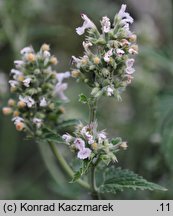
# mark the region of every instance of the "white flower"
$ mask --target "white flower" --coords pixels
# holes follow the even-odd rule
[[[40,128],[42,124],[43,120],[38,118],[33,118],[33,123],[36,124],[37,128]]]
[[[10,86],[14,88],[19,85],[19,82],[15,80],[9,80],[9,82]]]
[[[94,143],[95,142],[93,137],[92,137],[88,139],[88,144],[90,144],[90,145]]]
[[[84,135],[86,138],[88,142],[88,144],[93,144],[94,142],[94,138],[93,137],[89,132],[88,130]]]
[[[77,149],[82,150],[85,148],[85,141],[84,140],[80,138],[77,138],[74,140],[74,144]]]
[[[85,136],[86,132],[87,133],[89,126],[84,126],[81,130],[81,132],[80,130],[81,135]]]
[[[43,54],[44,59],[45,58],[49,58],[51,55],[49,51],[44,51]]]
[[[128,36],[126,37],[130,37],[132,35],[132,31],[131,33],[129,26],[129,23],[126,23],[123,27],[124,33]]]
[[[125,76],[127,79],[126,83],[129,84],[133,81],[132,80],[134,77],[129,74],[126,74]]]
[[[12,120],[14,123],[15,124],[19,123],[20,122],[24,122],[24,119],[18,116],[17,117],[13,117]]]
[[[59,83],[61,84],[58,83],[55,87],[55,93],[60,99],[66,101],[64,100],[68,100],[67,96],[64,94],[64,91],[67,89],[68,85],[67,83]]]
[[[70,77],[70,73],[68,70],[67,72],[59,73],[56,74],[56,77],[58,81],[58,85],[59,83],[60,85],[65,78],[69,78]]]
[[[112,96],[114,93],[114,89],[110,86],[108,86],[106,90],[107,96]]]
[[[13,77],[16,81],[17,80],[19,76],[23,76],[23,73],[21,71],[14,69],[12,69],[11,72],[12,75],[13,73]]]
[[[46,107],[47,106],[47,102],[44,96],[40,101],[40,107]]]
[[[104,57],[104,61],[108,63],[110,60],[110,58],[113,54],[113,49],[111,49],[106,53],[105,53]]]
[[[125,68],[126,73],[130,75],[131,74],[132,74],[136,71],[134,70],[136,69],[132,68],[135,60],[133,59],[128,59],[126,62],[126,70]]]
[[[19,68],[24,65],[24,61],[20,60],[15,60],[14,63],[17,69],[18,68]]]
[[[111,25],[110,20],[107,16],[104,16],[101,21],[102,30],[104,33],[108,33],[110,30]]]
[[[88,54],[89,51],[90,53],[89,48],[91,45],[92,47],[92,43],[87,41],[88,42],[83,41],[83,46],[85,50]]]
[[[7,78],[5,74],[0,72],[0,94],[5,94],[7,92],[8,88],[7,82]]]
[[[76,63],[76,64],[80,63],[81,60],[78,58],[74,56],[72,56],[72,63]]]
[[[81,14],[81,16],[84,21],[83,25],[80,27],[76,28],[76,30],[77,34],[81,35],[84,34],[85,30],[88,29],[96,28],[95,24],[84,14]]]
[[[133,23],[133,18],[131,17],[129,13],[125,12],[127,6],[124,4],[122,4],[121,8],[118,14],[119,19],[121,19],[121,23],[124,24],[129,23]]]
[[[126,64],[126,66],[131,68],[131,66],[132,68],[135,61],[132,57],[131,59],[127,59]]]
[[[34,51],[32,47],[26,47],[24,48],[19,52],[23,55],[28,53],[32,53]]]
[[[67,133],[63,135],[62,138],[64,140],[66,140],[64,141],[68,143],[72,141],[72,136],[69,134]]]
[[[31,82],[31,78],[26,78],[23,82],[23,83],[25,87],[29,87]]]
[[[116,52],[120,58],[125,52],[121,49],[116,49]]]
[[[23,97],[20,95],[19,98],[20,101],[23,101],[30,109],[35,103],[35,102],[33,98],[29,96]]]
[[[137,50],[132,47],[129,49],[129,53],[132,54],[138,54],[138,50]]]
[[[131,75],[132,74],[135,72],[135,69],[130,67],[127,67],[125,70],[127,74]]]
[[[98,132],[97,138],[98,136],[98,142],[101,143],[107,138],[106,135],[107,134],[103,131],[102,130],[99,134]]]
[[[80,159],[84,159],[88,158],[91,154],[91,150],[89,148],[85,148],[81,150],[80,150],[77,155],[78,158]]]

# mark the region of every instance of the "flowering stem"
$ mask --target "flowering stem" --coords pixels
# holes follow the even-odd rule
[[[62,154],[60,154],[56,147],[52,142],[48,142],[51,150],[52,150],[52,152],[63,169],[70,177],[73,177],[74,176],[74,172],[73,171],[69,166],[63,157]],[[89,184],[86,182],[80,179],[76,182],[86,189],[88,189],[89,191],[90,187]]]
[[[95,173],[96,167],[94,164],[91,168],[91,187],[92,191],[91,195],[94,200],[99,200],[99,196],[97,190],[96,182],[95,177]]]
[[[97,103],[97,99],[95,98],[91,98],[91,101],[89,105],[89,124],[90,124],[95,121],[96,117],[96,113]]]
[[[91,187],[92,191],[91,195],[94,200],[98,200],[99,198],[99,196],[97,190],[95,175],[96,165],[98,164],[93,164],[91,168]],[[95,123],[96,117],[97,101],[97,99],[92,97],[89,105],[89,122],[90,126],[94,121]]]

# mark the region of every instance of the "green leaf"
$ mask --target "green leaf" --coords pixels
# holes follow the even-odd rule
[[[82,104],[87,104],[88,103],[88,99],[87,96],[85,96],[82,92],[79,96],[79,102],[84,103]]]
[[[104,180],[103,184],[99,187],[99,192],[104,193],[117,193],[118,191],[122,191],[125,189],[130,189],[137,190],[135,189],[146,190],[157,190],[166,191],[167,189],[161,186],[151,182],[149,182],[142,177],[132,171],[128,170],[127,169],[123,170],[120,168],[116,168],[112,166],[113,167],[108,168],[105,173]]]
[[[46,141],[50,141],[58,143],[64,143],[64,142],[61,136],[55,132],[48,128],[45,128],[41,131],[43,131],[43,137]]]
[[[114,146],[115,145],[121,143],[122,143],[122,139],[119,137],[112,139],[111,142]]]
[[[57,128],[59,129],[63,129],[69,127],[77,125],[79,122],[79,120],[75,119],[72,119],[64,121],[60,123],[59,123]]]
[[[73,177],[73,178],[70,183],[74,183],[75,182],[85,174],[87,173],[92,161],[92,160],[87,161],[89,160],[84,160],[82,164],[82,167],[77,171],[75,173]]]

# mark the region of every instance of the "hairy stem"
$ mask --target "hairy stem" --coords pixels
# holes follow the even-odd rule
[[[51,142],[49,142],[50,150],[51,148],[52,152],[59,163],[65,172],[71,177],[75,176],[74,175],[74,172],[73,171],[69,166],[63,157],[62,154],[60,154],[55,145],[56,144],[54,144]],[[89,191],[90,187],[89,184],[86,182],[80,179],[76,182],[86,189],[88,189]]]
[[[91,195],[94,200],[98,200],[99,199],[99,195],[97,189],[95,175],[96,164],[93,164],[91,168],[91,191],[92,189]],[[89,106],[89,123],[91,126],[93,122],[94,123],[96,119],[97,102],[97,99],[95,98],[91,98],[91,100]]]
[[[96,115],[97,105],[97,99],[95,98],[91,98],[91,101],[89,105],[89,124],[93,123],[96,119]]]
[[[92,190],[91,195],[94,200],[99,200],[99,195],[97,191],[96,181],[95,176],[95,171],[96,167],[94,164],[91,169],[91,188]]]

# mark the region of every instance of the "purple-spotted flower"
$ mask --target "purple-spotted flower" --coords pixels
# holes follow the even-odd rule
[[[101,21],[102,31],[104,33],[108,33],[110,30],[111,26],[110,19],[106,16],[104,16]]]
[[[133,23],[134,20],[133,19],[127,11],[126,13],[126,7],[128,7],[124,4],[122,4],[121,8],[118,14],[119,19],[121,19],[121,23],[124,25],[127,23]]]
[[[38,118],[33,118],[33,123],[37,126],[35,127],[40,128],[42,126],[43,122],[43,120]]]
[[[84,148],[80,150],[77,155],[78,158],[83,160],[90,157],[92,151],[88,148]]]
[[[62,138],[64,141],[68,143],[72,141],[73,138],[72,137],[70,134],[67,133],[63,135]]]
[[[27,77],[29,78],[27,78],[23,80],[23,83],[25,87],[29,87],[31,82],[31,78]]]
[[[76,138],[74,141],[74,143],[75,147],[79,150],[83,150],[85,147],[85,141],[84,140],[80,138]]]

